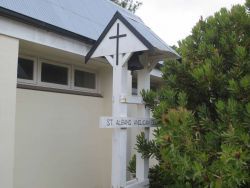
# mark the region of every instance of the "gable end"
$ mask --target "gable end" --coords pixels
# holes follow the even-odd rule
[[[100,36],[94,45],[90,50],[86,56],[85,59],[85,63],[87,63],[95,51],[102,41],[113,25],[118,19],[135,35],[150,51],[153,51],[154,49],[153,45],[144,37],[126,20],[122,14],[117,11],[109,23]]]

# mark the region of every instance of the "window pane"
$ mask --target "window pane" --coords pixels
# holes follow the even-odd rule
[[[68,85],[68,68],[60,66],[44,63],[42,63],[41,80],[42,82],[55,83],[55,84]]]
[[[137,95],[138,93],[138,88],[137,77],[137,73],[134,72],[132,75],[132,95]]]
[[[33,70],[34,64],[32,60],[22,58],[18,58],[18,69],[17,78],[31,80],[33,80]]]
[[[96,88],[95,84],[96,82],[95,78],[95,74],[94,73],[84,72],[86,71],[75,70],[74,73],[74,82],[76,87],[78,87],[94,89]]]

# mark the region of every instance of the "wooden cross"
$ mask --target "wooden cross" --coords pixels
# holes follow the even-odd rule
[[[111,39],[116,39],[116,65],[118,65],[118,61],[119,51],[119,38],[125,37],[128,35],[125,34],[121,34],[120,36],[119,31],[119,23],[117,23],[117,35],[116,36],[112,36],[108,38]]]

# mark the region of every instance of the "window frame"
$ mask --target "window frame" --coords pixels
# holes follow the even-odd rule
[[[58,90],[59,93],[63,93],[64,90],[66,94],[69,92],[74,94],[74,91],[78,94],[82,92],[84,96],[85,94],[83,93],[87,93],[95,95],[101,95],[100,90],[100,78],[99,71],[95,68],[93,68],[85,67],[78,63],[72,62],[66,62],[62,60],[50,59],[43,57],[45,56],[40,56],[32,54],[30,54],[22,53],[18,55],[18,58],[22,58],[30,60],[32,60],[34,64],[33,69],[33,80],[23,79],[21,79],[17,78],[17,84],[29,87],[33,87],[37,89],[34,90],[39,90],[38,88],[50,89],[50,87],[53,91],[53,89]],[[42,72],[42,63],[45,63],[58,66],[67,68],[68,78],[67,77],[68,84],[64,85],[46,82],[42,82],[41,80]],[[86,88],[80,87],[75,86],[74,74],[75,70],[83,71],[86,72],[94,74],[95,78],[95,89]]]
[[[37,82],[37,62],[38,62],[36,57],[24,55],[20,55],[19,54],[18,59],[20,58],[26,59],[28,60],[32,60],[33,62],[33,78],[32,80],[19,78],[17,76],[17,82],[25,84],[36,84]],[[17,67],[18,65],[18,60],[17,61]],[[18,69],[16,70],[18,71]],[[18,76],[18,72],[17,73]]]
[[[87,69],[86,68],[75,65],[72,65],[72,79],[71,77],[72,83],[72,89],[78,91],[88,92],[95,93],[99,93],[98,90],[99,92],[98,85],[98,76],[97,72],[93,70]],[[80,87],[75,86],[75,70],[77,70],[85,72],[91,73],[95,75],[95,89]]]
[[[63,63],[60,63],[53,61],[41,58],[39,58],[38,65],[38,85],[40,86],[53,88],[62,89],[70,89],[70,85],[71,85],[70,81],[71,75],[71,66]],[[41,80],[42,72],[42,63],[44,63],[67,68],[68,77],[67,79],[68,83],[67,85],[59,84],[54,83],[44,82]]]

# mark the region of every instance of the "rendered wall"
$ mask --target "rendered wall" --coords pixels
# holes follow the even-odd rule
[[[18,54],[18,50],[19,40],[0,35],[0,188],[13,188],[13,179],[14,157],[14,150],[15,128],[15,115],[16,105],[15,107],[16,99],[16,85],[17,63],[16,65]]]
[[[99,129],[99,117],[103,115],[111,115],[111,100],[112,74],[111,69],[103,69],[100,74],[103,86],[102,92],[105,98],[100,98],[72,95],[37,91],[21,89],[17,89],[17,102],[15,148],[15,188],[105,188],[110,187],[111,175],[111,149],[112,129]]]
[[[73,95],[21,89],[17,89],[15,147],[15,159],[14,188],[109,188],[111,184],[112,129],[99,129],[99,116],[110,116],[112,108],[112,68],[108,65],[102,65],[99,61],[98,64],[88,64],[89,68],[96,66],[100,66],[98,70],[101,82],[100,92],[105,97],[101,98]],[[20,54],[37,57],[37,56],[58,62],[71,62],[76,64],[83,65],[82,57],[44,46],[20,41]],[[136,129],[129,129],[128,142],[128,160],[134,151],[135,137],[137,133]],[[128,116],[136,116],[137,112],[137,107],[133,105],[129,105],[128,111]]]

